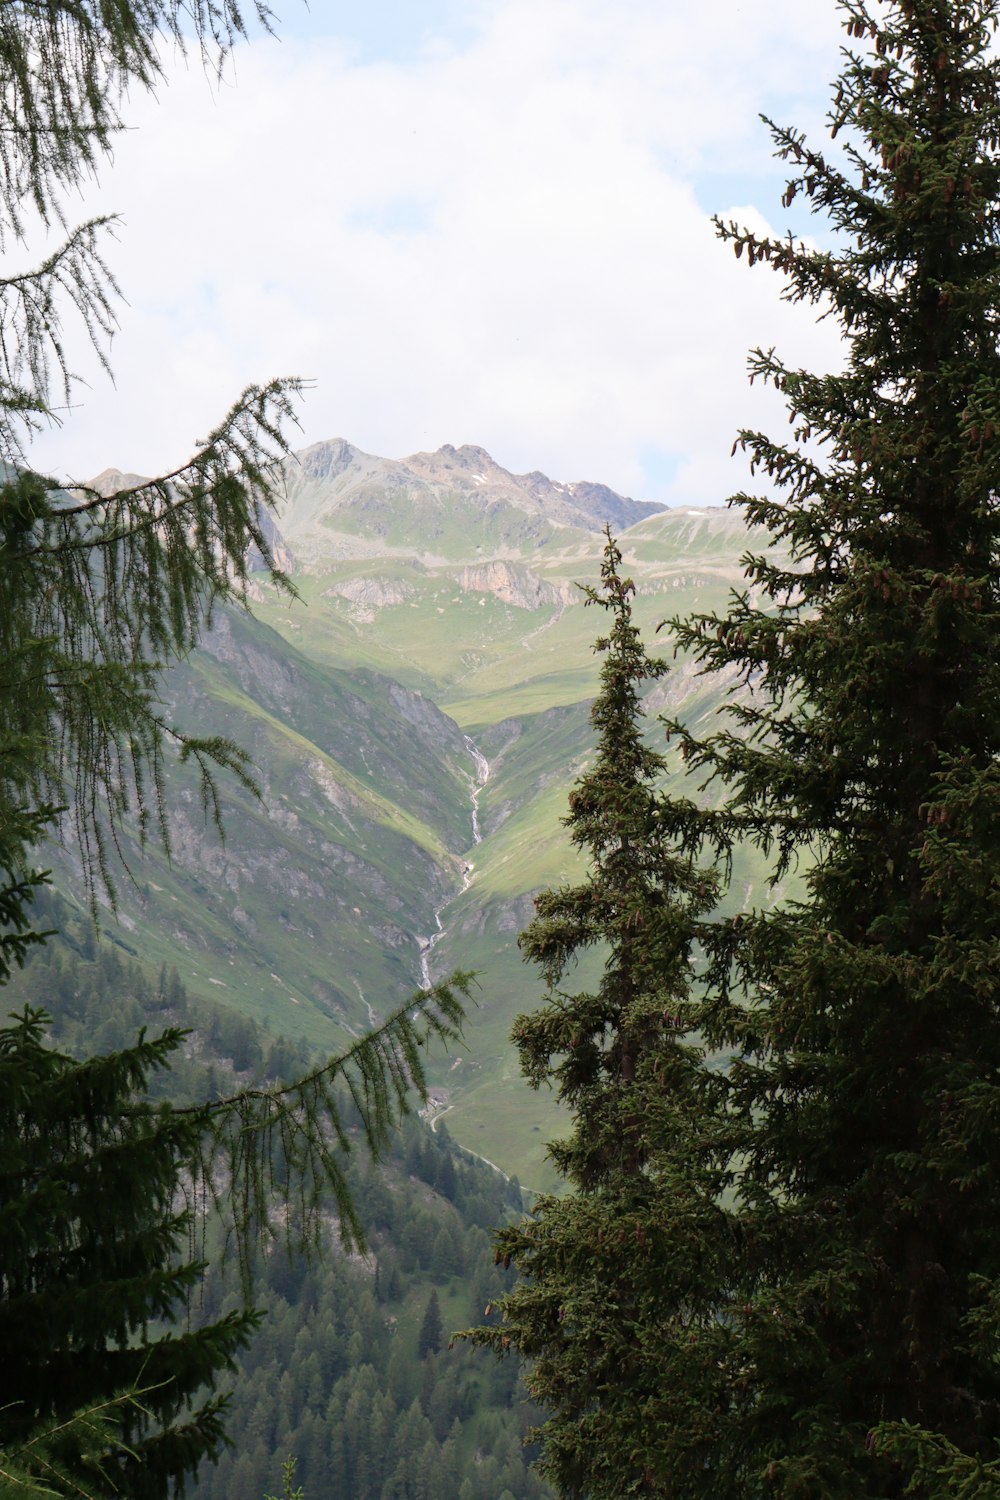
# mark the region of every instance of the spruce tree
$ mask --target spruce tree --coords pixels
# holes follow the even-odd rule
[[[434,1354],[440,1351],[443,1335],[443,1328],[439,1301],[436,1289],[432,1289],[425,1310],[418,1335],[417,1348],[418,1357],[422,1360],[429,1354]]]
[[[538,1199],[531,1218],[499,1232],[497,1258],[522,1273],[514,1290],[496,1302],[502,1321],[470,1332],[472,1338],[502,1354],[513,1348],[528,1359],[528,1391],[546,1412],[540,1468],[563,1496],[615,1496],[642,1492],[661,1466],[666,1445],[700,1468],[706,1435],[701,1405],[717,1390],[717,1319],[733,1247],[731,1215],[720,1204],[731,1152],[719,1097],[725,1081],[708,1063],[697,1031],[701,1021],[695,943],[705,915],[717,902],[717,881],[684,851],[684,830],[702,821],[692,804],[665,802],[660,791],[667,764],[644,738],[641,693],[666,672],[666,661],[648,655],[632,617],[633,582],[621,573],[621,552],[608,534],[600,590],[587,588],[587,603],[608,611],[608,630],[594,648],[605,657],[591,717],[598,737],[592,763],[571,792],[566,826],[589,865],[583,882],[541,893],[535,918],[520,940],[523,951],[541,970],[547,992],[541,1010],[518,1018],[513,1034],[530,1084],[551,1084],[574,1114],[571,1134],[548,1148],[569,1192]],[[580,959],[592,956],[602,965],[595,988],[570,994],[562,987]],[[699,1387],[677,1379],[678,1367],[690,1377],[689,1339],[695,1329],[706,1339]]]
[[[620,1282],[638,1274],[641,1257],[626,1233],[610,1283],[595,1233],[570,1263],[571,1224],[592,1209],[592,1178],[577,1176],[577,1195],[542,1207],[535,1223],[502,1234],[500,1251],[528,1275],[505,1305],[506,1325],[481,1339],[534,1356],[534,1388],[551,1408],[545,1463],[564,1495],[900,1500],[1000,1495],[1000,1220],[1000,907],[1000,324],[1000,68],[992,44],[1000,19],[998,0],[894,0],[876,10],[845,0],[848,45],[831,116],[841,155],[822,154],[795,131],[772,126],[778,152],[792,167],[784,203],[800,195],[831,224],[830,250],[719,225],[739,256],[780,273],[789,299],[813,302],[842,325],[845,368],[825,376],[787,367],[771,350],[753,354],[750,373],[784,393],[793,433],[785,443],[748,429],[737,440],[771,482],[767,495],[735,497],[775,546],[745,560],[749,586],[724,613],[675,623],[677,641],[709,673],[727,669],[734,723],[707,738],[670,726],[689,765],[725,794],[700,827],[715,853],[748,839],[770,857],[775,878],[799,871],[798,895],[777,908],[701,924],[704,1000],[697,1013],[700,1038],[726,1064],[685,1094],[665,1079],[659,1109],[678,1102],[693,1187],[724,1216],[725,1268],[713,1226],[688,1301],[675,1297],[676,1270],[690,1233],[683,1192],[663,1228],[661,1295],[614,1313]],[[598,1092],[586,1071],[572,1092],[578,1042],[593,1069],[589,1008],[553,998],[525,1033],[540,1079],[555,1073],[576,1110],[582,1151],[605,1137],[585,1130]],[[602,1379],[601,1351],[617,1346],[626,1383],[631,1345],[660,1350],[659,1372],[624,1411]],[[658,804],[685,849],[697,849],[699,829],[683,804]],[[590,1310],[606,1292],[602,1335],[589,1345]],[[560,1147],[555,1159],[576,1171],[576,1152]],[[588,1396],[583,1370],[589,1354],[597,1374]],[[661,1169],[654,1152],[643,1173],[652,1184]]]
[[[775,487],[767,497],[737,497],[790,558],[749,557],[750,593],[735,599],[727,617],[690,621],[679,634],[707,670],[734,665],[751,692],[735,709],[737,726],[701,745],[680,731],[689,758],[729,785],[729,831],[774,852],[778,875],[800,860],[806,872],[802,898],[746,923],[738,957],[746,998],[721,994],[706,1037],[733,1052],[730,1108],[743,1122],[738,1195],[744,1247],[740,1294],[724,1311],[734,1339],[729,1378],[744,1393],[712,1464],[732,1494],[772,1492],[826,1500],[949,1493],[940,1469],[951,1453],[956,1477],[997,1459],[1000,1417],[996,1284],[1000,1267],[1000,1009],[997,1005],[1000,705],[1000,327],[1000,69],[990,46],[1000,15],[996,0],[903,0],[871,12],[852,0],[843,6],[851,45],[835,93],[831,130],[845,139],[841,167],[789,130],[773,129],[779,154],[793,165],[784,203],[800,194],[831,223],[835,249],[819,252],[722,224],[720,231],[751,264],[768,264],[786,279],[786,296],[815,302],[839,319],[847,349],[844,371],[823,377],[787,367],[771,352],[755,352],[750,372],[782,390],[794,429],[791,444],[746,430],[739,441]]]
[[[258,1321],[253,1314],[232,1313],[200,1329],[151,1333],[150,1325],[170,1323],[200,1278],[202,1267],[190,1258],[191,1213],[178,1198],[178,1184],[198,1143],[198,1120],[141,1102],[151,1073],[167,1066],[183,1035],[174,1031],[118,1053],[77,1063],[46,1046],[43,1013],[29,1011],[0,1033],[0,1394],[0,1452],[20,1454],[25,1481],[32,1475],[63,1492],[157,1500],[222,1446],[222,1400],[216,1396],[190,1404],[227,1367]],[[104,1425],[79,1433],[74,1417],[131,1390],[134,1399],[110,1403]],[[50,1433],[48,1441],[32,1450],[38,1432]]]

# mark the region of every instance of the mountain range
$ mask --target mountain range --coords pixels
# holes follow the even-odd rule
[[[132,878],[119,881],[117,910],[103,913],[104,935],[150,966],[176,965],[189,992],[235,1007],[276,1032],[300,1036],[320,1050],[335,1049],[421,986],[459,967],[478,971],[477,1001],[460,1044],[431,1063],[434,1110],[461,1144],[539,1189],[553,1184],[544,1143],[560,1130],[552,1097],[526,1090],[508,1037],[514,1017],[540,998],[539,979],[521,963],[516,941],[540,889],[572,877],[580,868],[561,824],[568,792],[592,748],[589,712],[600,668],[592,646],[604,623],[576,585],[598,583],[605,523],[612,525],[637,588],[634,617],[669,657],[669,617],[724,607],[730,590],[741,586],[748,533],[739,509],[665,509],[626,498],[599,484],[508,473],[480,447],[446,447],[399,461],[373,457],[338,439],[304,448],[286,467],[283,502],[270,524],[272,545],[300,597],[279,593],[261,570],[251,576],[252,615],[221,611],[199,650],[167,677],[163,692],[180,724],[226,734],[250,752],[263,795],[257,800],[237,786],[224,787],[225,843],[204,820],[194,782],[180,767],[169,779],[173,856],[125,841]],[[659,711],[706,723],[736,685],[704,680],[680,660],[648,699],[649,733],[657,740]],[[739,859],[731,901],[771,900],[759,861]],[[55,858],[57,886],[83,902],[79,862],[68,847]],[[97,482],[112,490],[122,478],[110,469]]]
[[[482,447],[446,445],[433,453],[418,453],[401,460],[378,459],[338,439],[306,447],[286,468],[286,502],[281,527],[303,565],[322,565],[335,559],[376,555],[414,557],[432,566],[462,560],[471,563],[500,547],[505,555],[530,554],[576,532],[599,530],[607,523],[620,531],[662,507],[621,496],[601,484],[554,482],[539,471],[517,476],[500,467]]]

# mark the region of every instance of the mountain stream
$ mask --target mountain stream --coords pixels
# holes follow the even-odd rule
[[[420,984],[426,990],[433,982],[430,970],[430,961],[434,949],[446,930],[441,914],[468,889],[472,882],[476,865],[468,860],[463,866],[462,884],[459,891],[447,897],[433,912],[436,930],[430,937],[418,939],[420,962]],[[472,848],[482,842],[479,820],[478,804],[480,796],[489,779],[491,771],[489,762],[469,736],[464,736],[465,744],[474,761],[475,771],[470,777],[470,789],[472,840]]]

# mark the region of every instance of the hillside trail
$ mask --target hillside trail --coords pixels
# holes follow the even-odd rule
[[[561,602],[556,606],[551,614],[540,624],[534,627],[519,640],[518,651],[535,649],[534,642],[537,637],[550,630],[561,620],[568,606],[567,602]],[[453,696],[461,684],[474,677],[483,670],[483,662],[478,660],[464,671],[450,679],[449,691]]]
[[[458,1149],[466,1154],[485,1164],[502,1177],[505,1182],[511,1182],[511,1177],[499,1165],[487,1157],[462,1144]],[[455,1105],[449,1104],[434,1112],[427,1112],[425,1117],[431,1132],[436,1133],[438,1123]]]
[[[451,894],[434,909],[433,915],[436,931],[428,938],[419,938],[420,983],[423,989],[430,988],[434,981],[431,975],[430,964],[434,949],[447,930],[442,915],[471,886],[475,872],[475,863],[467,860],[463,866],[462,883],[458,891]],[[471,810],[472,848],[483,842],[479,821],[479,799],[490,777],[491,771],[490,763],[469,736],[464,736],[464,742],[474,762],[474,774],[469,776]]]
[[[550,630],[559,623],[568,607],[566,603],[561,603],[549,618],[529,632],[521,641],[521,648],[535,649],[531,644],[538,636]]]

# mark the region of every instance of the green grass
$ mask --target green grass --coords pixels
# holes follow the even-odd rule
[[[191,993],[235,1006],[271,1030],[306,1039],[323,1052],[341,1047],[357,1031],[413,994],[421,974],[418,939],[434,932],[434,908],[444,904],[445,935],[433,951],[435,975],[457,967],[479,970],[479,1000],[455,1049],[430,1061],[432,1080],[449,1091],[448,1127],[455,1139],[540,1190],[556,1184],[544,1146],[565,1127],[552,1096],[526,1089],[509,1036],[515,1015],[538,1005],[541,987],[515,946],[517,933],[531,919],[533,893],[583,873],[562,823],[568,792],[592,748],[589,708],[601,666],[592,644],[604,625],[604,612],[577,604],[526,610],[462,588],[463,567],[384,555],[405,533],[401,515],[366,559],[334,560],[295,578],[303,601],[291,602],[265,587],[257,619],[233,618],[214,656],[202,654],[166,685],[174,705],[198,731],[226,733],[248,750],[264,791],[263,805],[227,783],[224,796],[225,848],[203,826],[191,775],[171,778],[178,848],[172,865],[152,845],[143,856],[130,846],[137,883],[121,882],[119,915],[106,923],[118,940],[153,966],[176,964]],[[672,614],[724,608],[729,590],[743,584],[738,558],[747,545],[739,515],[672,513],[647,518],[622,538],[623,550],[639,589],[634,613],[646,636],[670,657],[669,633],[655,628]],[[548,581],[598,581],[602,538],[560,530],[530,554],[530,566]],[[695,676],[682,662],[654,691],[653,704],[707,729],[734,688]],[[726,909],[773,900],[762,855],[739,850]],[[492,764],[478,802],[484,841],[471,850],[471,760],[462,732],[470,732]],[[461,520],[446,525],[440,550],[482,543]],[[473,884],[461,893],[463,859],[475,864]],[[394,596],[404,602],[367,607],[362,599]],[[78,890],[64,861],[59,882]]]

